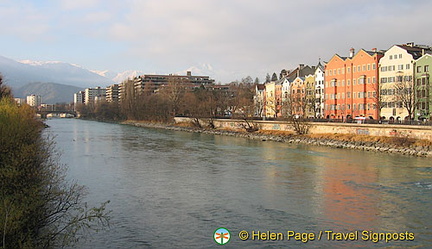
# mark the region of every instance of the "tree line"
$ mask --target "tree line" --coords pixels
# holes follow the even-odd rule
[[[171,122],[175,116],[185,116],[201,118],[226,116],[224,117],[229,117],[238,115],[243,116],[253,116],[253,99],[255,92],[255,84],[253,82],[234,82],[228,85],[210,85],[192,86],[186,81],[177,80],[169,80],[164,86],[155,86],[150,83],[146,83],[143,88],[136,87],[133,80],[128,80],[122,83],[122,91],[119,102],[109,102],[103,101],[95,103],[83,104],[77,106],[77,111],[85,118],[92,118],[102,120],[141,120],[161,122]]]
[[[0,74],[0,248],[55,248],[73,245],[81,236],[82,230],[97,229],[108,224],[109,218],[105,203],[95,208],[89,208],[83,201],[85,194],[85,187],[65,179],[65,167],[60,164],[59,155],[56,151],[53,141],[44,133],[45,125],[35,118],[35,111],[28,105],[18,106],[13,99],[11,90],[3,84],[3,79]]]

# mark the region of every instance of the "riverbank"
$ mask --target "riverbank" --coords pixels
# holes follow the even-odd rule
[[[217,135],[232,136],[245,138],[264,141],[273,141],[287,143],[323,146],[346,149],[352,149],[368,151],[390,153],[422,157],[432,157],[432,142],[428,140],[411,139],[400,137],[388,138],[390,137],[381,137],[362,135],[319,134],[307,135],[297,135],[287,132],[262,131],[254,132],[247,132],[236,129],[231,130],[223,129],[201,129],[179,124],[172,124],[154,123],[142,121],[130,121],[122,121],[121,124],[137,126],[138,127],[155,128],[179,131],[191,132]]]

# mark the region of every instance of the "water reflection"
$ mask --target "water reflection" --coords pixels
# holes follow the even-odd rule
[[[396,244],[405,248],[432,245],[429,229],[432,215],[431,209],[432,171],[428,159],[317,147],[258,141],[231,137],[148,129],[78,120],[50,120],[50,131],[57,135],[56,141],[60,149],[64,151],[62,161],[70,166],[69,177],[89,187],[89,203],[95,203],[109,199],[113,215],[111,229],[97,235],[89,242],[81,244],[79,248],[212,248],[216,245],[211,237],[215,228],[223,226],[234,232],[242,230],[264,230],[283,231],[288,229],[314,233],[322,228],[342,231],[367,230],[390,232],[412,231],[416,233],[416,241],[408,244]],[[290,244],[271,242],[265,244],[267,248],[293,247],[368,247],[372,245],[361,242],[323,242],[303,244],[294,242]],[[234,239],[229,243],[236,248],[262,248],[264,244],[251,241],[242,242]],[[373,246],[391,248],[394,244],[382,244],[373,244]]]

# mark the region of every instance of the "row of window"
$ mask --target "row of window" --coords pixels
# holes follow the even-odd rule
[[[357,79],[353,79],[353,85],[357,85],[366,84],[376,83],[376,78],[374,77],[367,77],[363,76]],[[329,82],[326,82],[326,87],[345,86],[345,85],[345,80],[340,81],[340,82],[335,79],[334,79]],[[346,85],[349,86],[351,85],[351,80],[347,80],[347,84]]]
[[[380,83],[385,83],[402,82],[411,82],[412,80],[412,76],[393,76],[391,77],[384,77],[380,78]]]
[[[353,98],[362,98],[360,99],[369,98],[376,98],[376,92],[374,91],[370,92],[353,92]],[[325,97],[327,99],[345,99],[345,93],[339,93],[335,94],[326,94]],[[346,94],[346,98],[351,98],[351,92],[347,92]]]
[[[328,105],[324,108],[327,110],[351,110],[351,107],[353,111],[358,110],[376,110],[376,105],[371,103],[367,104],[361,103],[359,104],[354,104],[351,106],[350,104],[344,105],[346,104],[342,104],[334,105],[336,104],[330,105]]]
[[[372,64],[366,64],[354,66],[352,68],[353,73],[358,72],[374,70],[376,70],[376,64],[374,63]],[[330,76],[335,75],[345,74],[345,68],[340,68],[336,69],[328,69],[326,72],[326,74]],[[346,70],[347,74],[351,72],[351,67],[347,67]]]
[[[396,71],[396,65],[391,65],[389,66],[381,66],[380,71],[383,72],[392,71]],[[397,66],[397,70],[404,70],[404,65],[402,64],[398,65]],[[406,70],[409,70],[410,68],[410,64],[406,64],[405,67]]]
[[[417,71],[416,69],[417,73],[421,73],[422,72],[422,68],[423,68],[423,72],[429,72],[429,65],[424,65],[423,67],[421,66],[417,66]]]
[[[394,55],[390,55],[389,58],[390,60],[395,59],[399,59],[397,58],[401,59],[402,58],[402,54],[396,55],[395,53]]]

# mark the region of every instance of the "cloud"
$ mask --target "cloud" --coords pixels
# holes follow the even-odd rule
[[[49,33],[50,29],[49,18],[41,12],[36,9],[33,5],[29,4],[16,4],[10,1],[3,1],[0,7],[0,15],[2,18],[2,22],[0,22],[0,28],[3,37],[10,36],[15,36],[26,41],[32,41],[40,39],[49,39],[50,37]]]
[[[61,0],[59,1],[62,8],[62,9],[67,10],[72,10],[85,9],[92,8],[99,5],[101,2],[101,0]]]
[[[101,57],[99,69],[117,63],[117,68],[128,64],[129,69],[170,73],[206,63],[212,65],[217,73],[216,78],[224,82],[251,75],[263,78],[265,74],[295,67],[298,63],[315,64],[319,59],[328,60],[336,53],[347,55],[350,47],[370,49],[370,48],[387,49],[393,44],[413,41],[419,43],[431,44],[432,34],[426,30],[432,23],[428,13],[432,7],[432,2],[423,0],[385,0],[381,1],[369,0],[358,1],[332,0],[325,1],[319,0],[292,1],[280,0],[257,1],[239,0],[161,0],[157,1],[147,0],[72,0],[50,1],[44,5],[29,4],[23,0],[10,1],[4,0],[0,12],[1,18],[9,21],[0,23],[1,30],[7,35],[13,35],[21,39],[40,40],[55,37],[56,45],[52,41],[49,45],[68,53],[62,46],[67,43],[78,51],[82,48],[101,52],[90,57],[86,54],[76,55],[94,61]],[[124,50],[116,50],[110,45],[117,44]],[[71,43],[71,38],[76,39],[75,43]]]

